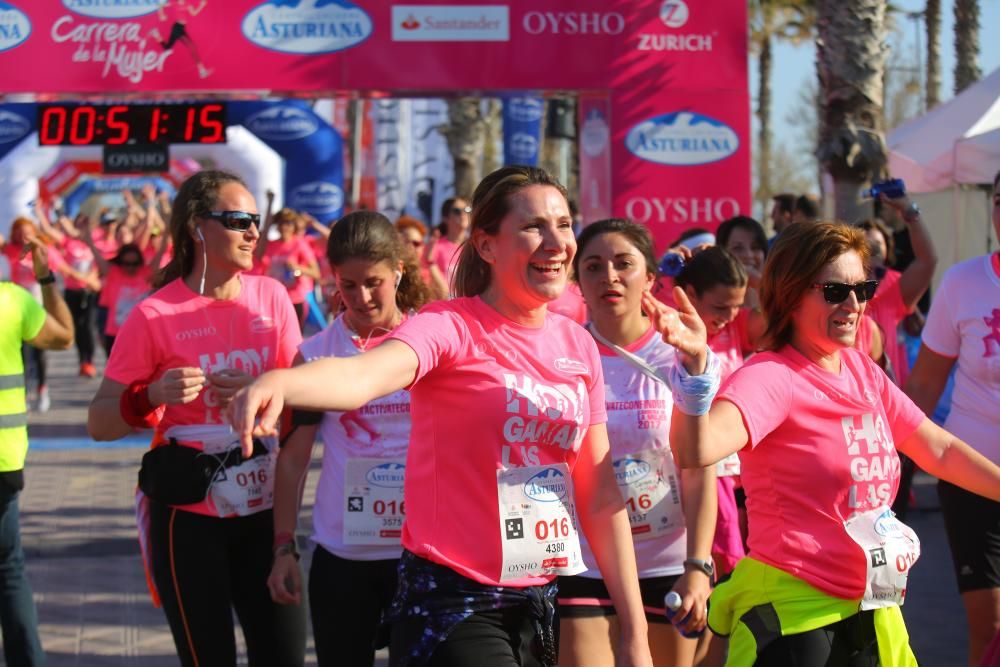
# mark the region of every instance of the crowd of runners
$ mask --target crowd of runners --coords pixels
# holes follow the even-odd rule
[[[1000,608],[1000,253],[950,266],[930,303],[915,364],[910,365],[901,334],[930,284],[938,260],[918,208],[904,197],[880,202],[906,231],[913,258],[904,266],[892,255],[894,236],[881,221],[789,223],[770,241],[760,223],[744,215],[679,239],[662,260],[646,227],[624,219],[576,222],[565,188],[540,168],[506,167],[487,176],[470,196],[445,200],[437,226],[360,209],[326,225],[301,212],[258,204],[237,174],[204,170],[186,180],[172,200],[150,188],[126,197],[125,209],[67,218],[52,210],[17,219],[0,243],[18,298],[0,303],[0,319],[18,322],[15,354],[0,348],[0,481],[8,507],[23,484],[27,385],[33,410],[49,407],[43,348],[76,341],[80,375],[94,377],[97,346],[109,357],[88,415],[88,432],[100,442],[152,428],[151,448],[141,459],[136,510],[149,590],[167,618],[182,665],[236,663],[235,612],[252,666],[303,665],[309,614],[319,665],[371,665],[377,648],[388,647],[391,665],[915,665],[900,609],[921,542],[903,520],[914,467],[936,476],[958,584],[969,620],[969,665],[993,664]],[[39,664],[30,597],[2,607],[5,652],[29,647],[7,664]],[[323,443],[311,528],[297,522],[315,442]],[[953,374],[950,412],[941,427],[929,419]],[[992,223],[1000,236],[1000,173],[993,189]],[[299,547],[313,549],[309,573],[300,570]],[[14,573],[24,579],[19,542]],[[14,382],[24,366],[37,376]]]

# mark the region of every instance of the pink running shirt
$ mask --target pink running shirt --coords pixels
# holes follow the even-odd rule
[[[104,333],[110,336],[116,336],[132,310],[151,290],[150,280],[153,274],[149,267],[143,266],[133,275],[129,275],[116,264],[110,264],[108,273],[105,277],[98,304],[108,309],[108,316],[106,321]]]
[[[419,368],[411,388],[412,427],[405,482],[407,512],[402,541],[405,549],[486,585],[501,585],[501,524],[498,504],[497,471],[505,467],[566,462],[572,472],[582,440],[590,425],[606,422],[603,376],[596,345],[587,331],[567,318],[549,313],[540,328],[523,327],[507,319],[476,296],[433,302],[394,331],[392,337],[409,345],[419,357]],[[553,576],[528,577],[505,580],[503,586],[523,587],[547,583]]]
[[[6,257],[10,266],[10,280],[32,293],[37,300],[41,300],[39,288],[34,272],[32,256],[30,252],[26,252],[22,258],[21,254],[24,249],[23,245],[7,242],[3,248],[3,253]],[[54,246],[50,245],[47,248],[48,266],[50,271],[54,273],[62,273],[67,264],[61,253]]]
[[[910,436],[926,417],[868,356],[853,348],[841,350],[842,368],[838,376],[811,362],[789,345],[776,352],[757,353],[723,385],[717,400],[730,400],[740,411],[749,434],[749,444],[740,451],[742,482],[747,494],[750,556],[798,577],[830,595],[846,599],[860,599],[865,589],[866,555],[845,531],[843,523],[855,513],[891,504],[898,488],[900,464],[894,442]]]
[[[909,365],[907,359],[905,346],[900,343],[899,325],[906,316],[913,312],[913,309],[908,309],[904,303],[900,287],[901,273],[889,268],[881,280],[875,296],[868,304],[865,314],[873,319],[883,332],[885,354],[891,363],[898,387],[904,387],[909,374]]]
[[[232,300],[218,300],[196,294],[180,279],[172,281],[142,301],[131,313],[120,330],[105,372],[107,379],[127,385],[136,380],[150,382],[159,379],[169,369],[181,367],[201,367],[206,374],[228,369],[240,369],[255,377],[268,370],[290,367],[302,338],[294,311],[284,288],[274,280],[264,277],[241,275],[242,288],[238,297]],[[224,413],[210,386],[192,402],[181,405],[168,405],[163,420],[157,428],[157,437],[173,425],[226,424]],[[182,507],[186,510],[217,517],[216,512],[204,503]]]
[[[436,243],[434,251],[434,262],[437,266],[450,290],[451,281],[459,257],[461,244],[454,243],[442,236]]]
[[[85,275],[90,274],[94,266],[95,261],[93,253],[87,244],[76,238],[66,236],[60,248],[62,254],[68,264],[75,272]],[[64,285],[66,289],[79,290],[89,289],[87,284],[68,275],[64,279]]]
[[[307,293],[312,290],[313,280],[303,275],[296,278],[290,272],[285,263],[291,262],[299,266],[306,266],[312,264],[316,259],[309,241],[300,236],[296,236],[287,241],[278,240],[269,242],[265,251],[263,262],[265,274],[285,284],[292,304],[304,303]]]

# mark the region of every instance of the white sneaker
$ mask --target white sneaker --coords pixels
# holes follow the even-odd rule
[[[51,407],[51,401],[47,387],[42,387],[39,391],[37,408],[38,412],[47,412]]]

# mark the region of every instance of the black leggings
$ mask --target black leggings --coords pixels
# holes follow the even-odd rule
[[[299,666],[304,664],[306,623],[303,607],[278,605],[272,602],[266,583],[272,563],[272,511],[267,511],[244,517],[220,518],[191,513],[150,501],[150,535],[152,572],[182,665],[186,667],[224,667],[237,664],[232,611],[234,607],[246,640],[249,667]]]
[[[374,663],[376,633],[383,616],[390,604],[396,591],[398,560],[357,561],[340,558],[318,545],[313,555],[309,576],[309,600],[318,667],[332,667],[340,665],[369,666]]]
[[[455,627],[445,640],[438,645],[428,662],[426,667],[465,667],[473,664],[479,667],[543,667],[536,654],[535,645],[536,634],[529,616],[523,609],[514,607],[474,613]]]
[[[758,655],[755,667],[876,667],[880,664],[874,626],[874,611],[864,611],[837,622],[808,632],[779,637],[768,644]]]
[[[64,292],[65,301],[72,315],[75,331],[75,343],[77,348],[79,363],[92,363],[95,345],[94,332],[94,313],[96,301],[96,295],[88,290],[82,289],[71,289],[67,288]]]

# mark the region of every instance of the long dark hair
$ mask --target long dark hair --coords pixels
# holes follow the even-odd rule
[[[657,274],[657,265],[652,237],[647,227],[630,220],[619,218],[611,218],[593,222],[583,229],[577,239],[577,252],[573,260],[573,280],[579,283],[579,267],[583,257],[586,246],[594,239],[605,234],[615,233],[620,234],[632,245],[637,249],[644,259],[646,265],[645,269],[647,273]]]
[[[229,183],[236,183],[246,188],[245,182],[238,176],[229,172],[218,170],[205,170],[193,174],[181,185],[173,202],[169,224],[169,232],[173,245],[173,254],[171,260],[158,272],[153,281],[154,288],[158,288],[178,278],[186,277],[193,270],[195,259],[194,227],[193,218],[212,210],[222,187]]]
[[[360,259],[374,263],[386,262],[394,268],[402,261],[404,268],[396,294],[397,305],[403,310],[418,309],[433,299],[430,291],[421,278],[419,266],[413,253],[406,253],[395,228],[385,216],[375,211],[360,210],[345,215],[332,226],[327,246],[327,258],[334,269],[348,260]]]
[[[511,197],[520,190],[533,185],[553,186],[568,200],[567,191],[558,181],[543,169],[527,166],[508,166],[497,170],[486,176],[478,185],[473,196],[472,205],[470,237],[462,245],[452,281],[452,291],[457,296],[476,296],[486,291],[492,280],[491,267],[480,255],[471,241],[472,234],[479,230],[491,236],[497,236],[502,221],[511,209]]]

